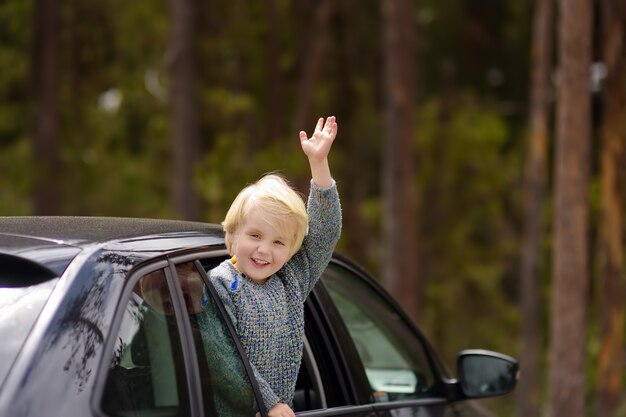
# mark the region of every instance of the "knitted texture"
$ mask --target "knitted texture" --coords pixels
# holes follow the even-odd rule
[[[291,405],[302,356],[304,335],[304,301],[328,264],[341,232],[341,211],[336,184],[326,189],[319,189],[312,181],[308,202],[309,230],[301,248],[279,271],[262,284],[256,283],[237,271],[228,259],[210,271],[210,278],[227,310],[252,365],[267,411],[280,401]]]

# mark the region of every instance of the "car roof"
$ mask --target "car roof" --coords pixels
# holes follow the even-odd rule
[[[0,217],[0,256],[0,264],[13,265],[20,260],[34,262],[44,266],[60,275],[79,252],[86,247],[96,244],[103,245],[131,241],[149,240],[154,237],[170,237],[187,236],[191,234],[211,237],[222,238],[223,234],[221,226],[213,224],[174,220],[132,218],[49,216],[30,216],[28,217]]]
[[[222,236],[222,231],[219,225],[205,223],[175,220],[111,217],[31,216],[29,217],[0,217],[0,234],[1,238],[0,247],[5,239],[9,240],[11,236],[17,236],[56,241],[80,247],[95,243],[101,243],[109,241],[129,239],[152,235],[157,235],[166,233],[191,232],[195,231],[211,235]]]

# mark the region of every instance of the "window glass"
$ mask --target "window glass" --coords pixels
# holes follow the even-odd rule
[[[428,397],[428,392],[434,381],[433,375],[420,340],[385,299],[372,287],[349,271],[336,265],[331,264],[325,272],[323,282],[340,313],[354,342],[366,372],[376,402],[383,402]]]
[[[177,265],[177,272],[184,295],[195,341],[203,393],[205,416],[238,416],[253,417],[259,410],[241,357],[214,300],[193,263]]]
[[[102,404],[102,411],[113,416],[157,416],[161,417],[188,416],[190,412],[188,391],[179,332],[173,311],[172,299],[163,271],[159,270],[140,278],[127,305],[115,346],[113,356],[108,373]]]

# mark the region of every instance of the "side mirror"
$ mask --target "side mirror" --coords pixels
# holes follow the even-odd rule
[[[496,396],[506,394],[512,391],[516,384],[518,377],[518,363],[514,358],[500,353],[483,350],[465,350],[459,353],[457,360],[457,373],[461,389],[466,398],[476,398]]]

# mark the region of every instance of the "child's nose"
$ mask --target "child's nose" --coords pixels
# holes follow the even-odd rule
[[[258,252],[263,253],[268,253],[269,249],[269,247],[268,243],[264,242],[259,243]]]

